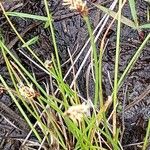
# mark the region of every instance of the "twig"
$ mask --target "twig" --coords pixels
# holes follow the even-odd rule
[[[23,120],[25,119],[23,119],[11,109],[2,102],[0,102],[0,108],[1,112],[0,110],[0,115],[6,116],[5,117],[10,119],[16,122],[19,127],[24,131],[25,131],[25,132],[29,130],[29,129],[25,121]]]
[[[143,100],[150,92],[150,84],[145,91],[139,96],[132,101],[134,102],[132,102],[128,105],[125,107],[125,111],[129,110],[129,109],[135,105]]]
[[[25,34],[40,24],[41,23],[34,23],[30,25],[25,29],[23,30],[24,31],[19,34],[21,35],[19,36],[24,37]],[[8,47],[7,45],[8,49],[14,48],[13,47],[19,40],[18,36],[12,40],[8,45]]]

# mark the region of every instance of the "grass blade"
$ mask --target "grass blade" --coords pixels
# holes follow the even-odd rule
[[[139,57],[143,49],[143,48],[150,38],[150,33],[149,33],[141,45],[132,58],[125,70],[121,76],[118,82],[118,86],[119,88],[122,84],[124,79],[130,71]]]
[[[149,118],[148,125],[146,135],[143,146],[142,150],[146,150],[149,136],[150,134],[150,120]]]
[[[131,12],[132,17],[137,28],[138,28],[138,20],[137,13],[136,9],[135,0],[129,0],[129,4]]]
[[[112,17],[117,19],[118,21],[117,15],[119,14],[107,8],[97,4],[94,4],[94,6],[95,6],[104,12]],[[138,28],[137,27],[134,22],[127,18],[123,16],[121,16],[121,22],[126,25],[134,29]]]
[[[47,21],[47,17],[43,16],[35,15],[26,13],[16,12],[6,12],[6,15],[11,16],[17,17],[24,18],[34,19],[42,21]]]
[[[144,29],[150,29],[150,24],[143,24],[145,25],[140,25],[139,28]]]

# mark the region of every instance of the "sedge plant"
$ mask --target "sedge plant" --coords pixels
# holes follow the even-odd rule
[[[134,22],[122,16],[122,8],[126,1],[119,0],[119,8],[117,13],[109,10],[101,5],[94,5],[118,21],[117,26],[116,55],[115,59],[114,78],[114,87],[111,96],[108,96],[108,100],[104,101],[103,97],[102,80],[102,64],[104,43],[105,44],[103,39],[99,52],[96,47],[95,38],[89,17],[89,11],[86,1],[78,0],[64,0],[62,5],[68,6],[71,11],[73,10],[78,12],[85,22],[87,27],[87,31],[89,34],[90,42],[92,50],[91,53],[91,62],[94,73],[94,97],[92,103],[86,100],[78,93],[78,89],[72,89],[72,86],[67,84],[63,77],[61,65],[59,58],[57,43],[54,30],[53,19],[48,5],[48,1],[44,0],[44,4],[47,16],[40,16],[32,14],[13,12],[6,12],[1,1],[0,4],[1,9],[9,24],[22,43],[22,47],[27,48],[30,53],[34,56],[35,60],[30,58],[22,52],[26,58],[47,74],[48,74],[55,84],[55,91],[51,93],[49,87],[45,86],[44,87],[36,80],[36,76],[24,67],[17,59],[13,53],[7,46],[3,38],[0,39],[0,49],[3,55],[13,86],[14,87],[9,87],[9,86],[0,74],[0,80],[2,83],[3,87],[8,93],[31,129],[27,137],[22,144],[24,145],[33,132],[41,147],[48,143],[51,148],[62,149],[69,149],[71,145],[76,149],[88,149],[92,150],[99,149],[114,149],[116,150],[123,149],[119,140],[119,134],[120,130],[118,129],[116,120],[118,99],[117,94],[124,80],[138,59],[143,49],[150,37],[150,33],[145,39],[131,59],[120,78],[118,76],[119,70],[118,63],[119,65],[120,47],[121,23],[126,24],[127,20],[129,26],[135,29],[141,28],[137,21],[137,18],[135,6],[135,2],[132,0],[129,1],[129,5],[133,7],[132,11],[132,15]],[[30,45],[34,44],[38,41],[38,37],[35,37],[26,42],[24,40],[16,29],[8,15],[19,17],[26,19],[28,18],[43,21],[45,25],[45,28],[48,28],[52,38],[55,53],[52,57],[52,60],[47,60],[48,63],[45,63],[40,60],[30,47]],[[110,116],[107,118],[107,111],[111,106],[112,103],[113,110]],[[149,126],[148,128],[143,148],[144,150],[146,146],[149,132]],[[29,113],[36,121],[34,124],[26,113]],[[110,123],[110,118],[113,118],[113,127]],[[73,81],[76,81],[78,76],[76,73]],[[26,110],[23,110],[21,103],[25,106]],[[90,109],[94,109],[91,115]],[[9,58],[5,56],[9,54]]]

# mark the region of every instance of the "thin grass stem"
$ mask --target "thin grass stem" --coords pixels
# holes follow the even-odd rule
[[[95,92],[94,103],[96,107],[98,103],[99,91],[99,70],[98,72],[99,68],[98,61],[98,57],[96,47],[96,45],[94,41],[94,37],[91,27],[90,22],[88,16],[84,16],[84,19],[86,23],[88,30],[90,38],[92,49],[92,56],[93,56],[92,58],[94,63],[95,73]]]
[[[120,39],[121,23],[121,10],[122,0],[119,0],[119,4],[118,19],[117,30],[117,34],[116,49],[115,63],[115,67],[114,82],[114,88],[113,103],[114,112],[113,117],[113,135],[115,138],[116,134],[116,106],[118,102],[117,101],[118,85],[117,87],[118,83],[118,70],[119,62],[120,46]]]

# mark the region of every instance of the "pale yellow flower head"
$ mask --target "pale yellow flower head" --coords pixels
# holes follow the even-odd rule
[[[63,0],[63,5],[69,5],[70,10],[76,10],[82,14],[85,14],[83,15],[87,14],[87,7],[86,6],[87,2],[82,0]]]
[[[24,98],[31,99],[32,99],[38,96],[39,96],[39,92],[38,94],[33,88],[33,86],[31,83],[29,86],[25,86],[23,83],[19,83],[18,85],[19,91],[22,97],[23,95]]]
[[[53,65],[52,66],[52,61],[48,60],[47,59],[44,63],[44,64],[47,69],[51,69]]]
[[[76,121],[81,122],[82,119],[84,115],[88,115],[90,110],[89,110],[91,106],[88,104],[83,103],[80,105],[75,105],[70,107],[64,114],[67,116],[76,123],[78,122]]]

